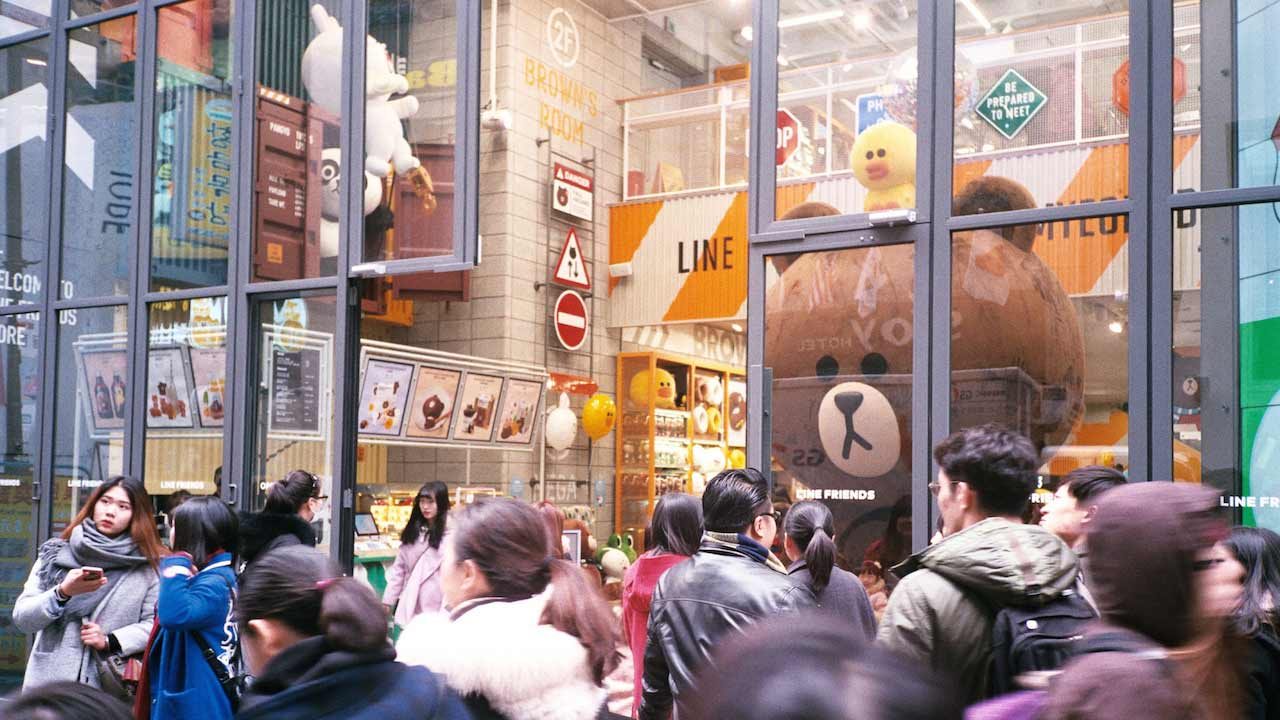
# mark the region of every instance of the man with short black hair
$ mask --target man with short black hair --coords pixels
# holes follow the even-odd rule
[[[668,716],[674,703],[679,706],[681,695],[691,690],[695,675],[706,665],[719,641],[728,633],[741,632],[758,621],[774,615],[816,606],[816,600],[808,587],[793,580],[779,560],[767,550],[779,531],[779,519],[773,511],[770,480],[756,469],[723,470],[708,483],[702,497],[705,534],[701,546],[690,559],[671,568],[661,578],[652,596],[644,661],[643,692],[637,716],[642,720],[658,720]]]
[[[902,579],[891,597],[880,626],[878,641],[903,655],[957,678],[970,704],[988,695],[992,626],[997,612],[1004,607],[1035,607],[1054,600],[1073,588],[1076,576],[1076,558],[1064,542],[1041,527],[1021,524],[1021,514],[1028,500],[1039,463],[1038,453],[1029,439],[998,425],[986,425],[954,433],[935,448],[934,457],[939,467],[937,481],[931,485],[943,523],[943,539],[893,568]]]
[[[1091,465],[1078,468],[1068,473],[1057,487],[1052,500],[1043,507],[1040,524],[1063,540],[1079,554],[1083,547],[1086,526],[1096,511],[1098,501],[1105,492],[1127,482],[1125,476],[1115,469],[1099,465]]]

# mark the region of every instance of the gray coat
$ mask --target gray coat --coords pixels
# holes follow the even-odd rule
[[[41,562],[37,559],[21,594],[14,604],[13,618],[15,626],[27,633],[37,633],[37,638],[29,659],[23,685],[24,689],[56,681],[77,681],[99,688],[97,665],[94,661],[94,653],[80,642],[80,621],[66,623],[59,638],[44,637],[46,632],[58,632],[54,622],[60,615],[62,609],[55,600],[53,588],[41,590],[39,575]],[[134,568],[109,587],[90,619],[100,625],[104,633],[114,635],[124,656],[145,651],[154,619],[160,578],[153,567],[145,563]]]

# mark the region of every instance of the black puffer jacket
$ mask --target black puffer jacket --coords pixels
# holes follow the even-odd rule
[[[693,681],[726,633],[743,632],[752,624],[775,615],[815,607],[817,603],[810,589],[793,578],[772,568],[743,549],[707,540],[689,560],[668,570],[659,581],[652,597],[644,662],[643,691],[638,716],[642,720],[658,720],[667,716],[674,703],[679,703],[681,694],[693,687]]]
[[[316,535],[311,525],[296,514],[261,513],[241,513],[239,520],[240,548],[239,557],[247,565],[266,553],[281,547],[299,544],[314,547],[317,541]]]

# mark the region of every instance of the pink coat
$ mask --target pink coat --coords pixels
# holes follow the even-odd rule
[[[440,583],[440,573],[442,554],[440,548],[431,548],[424,535],[418,542],[401,545],[388,577],[388,583],[383,596],[383,604],[394,605],[399,601],[395,613],[395,622],[403,628],[417,615],[439,611],[444,603]]]
[[[628,570],[623,581],[622,610],[623,632],[631,650],[634,667],[633,718],[639,706],[643,676],[643,663],[647,638],[648,617],[653,593],[662,575],[673,566],[687,560],[688,556],[669,554],[658,554],[654,551],[649,551],[640,556]]]

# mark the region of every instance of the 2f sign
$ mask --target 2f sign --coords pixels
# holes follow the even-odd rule
[[[576,64],[580,51],[580,36],[575,21],[565,8],[557,7],[548,14],[546,27],[547,39],[551,52],[557,63],[566,68],[571,68]]]

